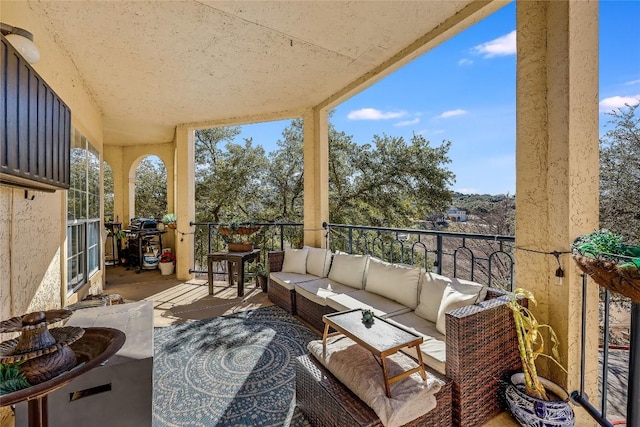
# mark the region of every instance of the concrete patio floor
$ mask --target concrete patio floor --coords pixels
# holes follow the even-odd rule
[[[154,301],[154,327],[162,327],[194,320],[199,320],[272,305],[266,294],[252,282],[246,282],[244,297],[238,297],[236,286],[231,287],[223,276],[215,277],[213,295],[208,295],[208,285],[206,275],[199,275],[195,278],[186,282],[175,279],[175,275],[162,276],[159,270],[143,270],[138,274],[121,266],[111,266],[106,269],[106,279],[105,294],[119,294],[127,301],[138,301],[143,300]]]

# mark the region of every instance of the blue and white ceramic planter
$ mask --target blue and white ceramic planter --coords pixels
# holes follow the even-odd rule
[[[569,403],[568,393],[563,389],[554,383],[543,378],[539,378],[545,388],[565,400],[559,401],[546,401],[532,397],[525,393],[524,388],[524,376],[521,372],[511,377],[511,383],[507,386],[505,394],[507,404],[512,414],[523,427],[567,427],[574,426],[575,422],[575,415]]]

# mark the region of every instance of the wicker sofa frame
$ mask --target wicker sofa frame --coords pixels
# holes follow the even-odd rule
[[[511,312],[507,305],[508,297],[504,291],[489,287],[485,301],[451,311],[446,314],[446,352],[445,373],[447,378],[451,380],[452,394],[452,421],[450,425],[464,427],[481,425],[504,410],[501,395],[501,382],[513,372],[521,369],[516,333]],[[323,330],[322,315],[335,311],[329,307],[317,304],[292,291],[289,302],[282,305],[276,290],[282,286],[269,286],[268,296],[275,304],[296,315],[319,331]],[[269,252],[270,271],[281,271],[284,252]],[[444,426],[449,425],[437,423],[433,425]],[[294,311],[289,311],[286,307],[292,307]]]
[[[364,403],[312,356],[307,354],[298,357],[296,361],[296,403],[314,427],[383,427],[380,419],[371,408]],[[446,382],[436,395],[437,405],[433,410],[409,423],[402,427],[423,427],[446,426],[451,425],[452,384],[441,376],[430,372]]]

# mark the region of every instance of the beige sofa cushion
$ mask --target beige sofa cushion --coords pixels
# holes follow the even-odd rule
[[[343,294],[338,294],[327,297],[327,305],[332,308],[338,311],[342,311],[361,308],[364,309],[371,309],[377,317],[386,317],[392,315],[412,311],[407,307],[394,301],[364,290],[354,290],[351,292]]]
[[[293,290],[296,283],[306,282],[319,279],[318,277],[313,275],[307,274],[303,274],[284,272],[271,272],[269,276],[270,280],[288,289],[289,290]]]
[[[444,291],[448,282],[448,278],[431,272],[423,272],[420,292],[419,303],[414,312],[419,316],[436,324],[438,317],[438,312]]]
[[[332,295],[354,291],[354,289],[326,278],[322,279],[318,279],[313,281],[298,283],[295,286],[296,293],[315,303],[324,306],[328,305],[327,304],[326,298]]]
[[[308,249],[285,249],[284,254],[284,259],[281,271],[285,272],[303,274],[307,274],[307,263]]]
[[[436,324],[437,330],[443,334],[446,334],[446,313],[453,310],[476,303],[485,299],[487,292],[487,287],[483,285],[474,282],[452,278],[447,285],[444,291],[441,303],[438,312],[438,318]]]
[[[421,270],[417,268],[390,263],[371,257],[369,261],[367,273],[365,280],[365,290],[398,302],[414,310],[418,304],[418,287]]]
[[[406,314],[395,315],[386,319],[388,321],[396,324],[422,336],[425,341],[419,346],[422,354],[423,363],[439,373],[446,374],[446,337],[436,330],[436,324],[425,319],[411,312]],[[417,359],[415,348],[408,348],[401,350]]]
[[[363,285],[364,277],[369,257],[368,255],[353,255],[338,253],[333,256],[333,259],[330,271],[327,278],[355,289],[362,289]]]
[[[327,277],[331,265],[332,253],[329,249],[315,248],[306,246],[302,248],[308,250],[306,269],[308,274],[314,275],[322,278]]]

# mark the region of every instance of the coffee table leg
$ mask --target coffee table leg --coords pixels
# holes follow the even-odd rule
[[[387,373],[386,358],[387,357],[381,356],[381,360],[383,375],[385,386],[386,394],[389,399],[391,396],[390,389],[390,385]]]
[[[329,324],[325,323],[324,331],[323,336],[323,358],[327,357],[326,356],[326,345],[329,329]]]
[[[418,363],[421,368],[419,372],[424,382],[426,379],[426,372],[424,366],[422,355],[422,353],[419,345],[416,345],[415,348],[417,354],[418,362]]]

